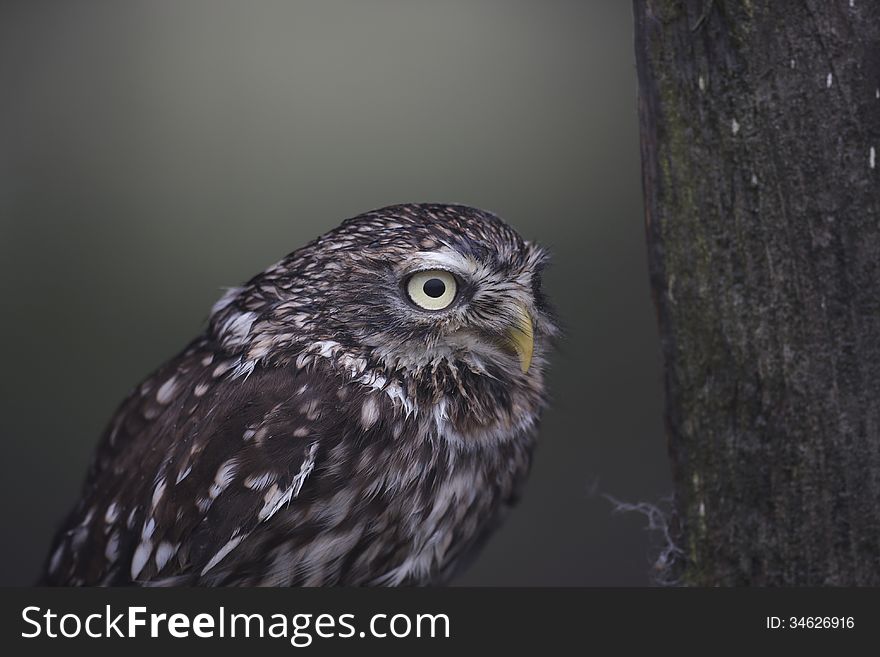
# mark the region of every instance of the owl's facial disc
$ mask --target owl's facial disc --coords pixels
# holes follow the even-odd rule
[[[529,372],[535,350],[536,321],[532,288],[532,272],[530,268],[499,266],[497,262],[484,262],[449,249],[416,253],[405,264],[400,275],[400,294],[416,314],[412,319],[425,330],[427,349],[423,356],[428,363],[440,353],[468,353],[479,359],[497,359],[502,353],[514,358],[522,375]],[[413,357],[419,350],[419,337],[411,343]]]

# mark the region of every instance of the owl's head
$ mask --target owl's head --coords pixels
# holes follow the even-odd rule
[[[211,324],[222,342],[233,349],[243,350],[251,360],[271,360],[281,354],[314,354],[335,358],[355,371],[365,363],[377,364],[386,371],[414,372],[444,364],[503,380],[539,376],[548,343],[557,330],[541,288],[541,273],[548,259],[545,251],[524,239],[497,216],[471,207],[455,205],[407,204],[387,207],[349,219],[337,228],[295,252],[241,288],[236,288],[215,306]]]

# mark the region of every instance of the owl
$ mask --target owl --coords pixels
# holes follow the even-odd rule
[[[540,285],[547,254],[491,213],[460,205],[408,204],[387,207],[354,217],[278,262],[242,286],[229,289],[213,307],[204,332],[128,394],[109,423],[93,459],[77,504],[56,536],[44,565],[44,585],[353,586],[443,584],[472,557],[519,495],[530,466],[541,412],[546,403],[544,369],[557,328]]]

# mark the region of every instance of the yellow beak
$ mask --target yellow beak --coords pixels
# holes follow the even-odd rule
[[[533,357],[534,343],[533,320],[531,315],[525,307],[516,303],[516,318],[514,322],[508,330],[505,336],[508,344],[516,353],[519,359],[521,370],[524,374],[528,372]]]

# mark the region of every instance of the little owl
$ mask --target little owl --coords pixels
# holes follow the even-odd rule
[[[556,329],[540,286],[546,254],[494,215],[465,206],[410,204],[387,207],[352,218],[226,294],[213,307],[206,331],[130,393],[111,420],[93,460],[78,502],[57,535],[47,560],[43,583],[53,585],[204,585],[208,586],[413,585],[444,583],[476,550],[517,498],[528,471],[545,394],[543,376],[547,351]]]

